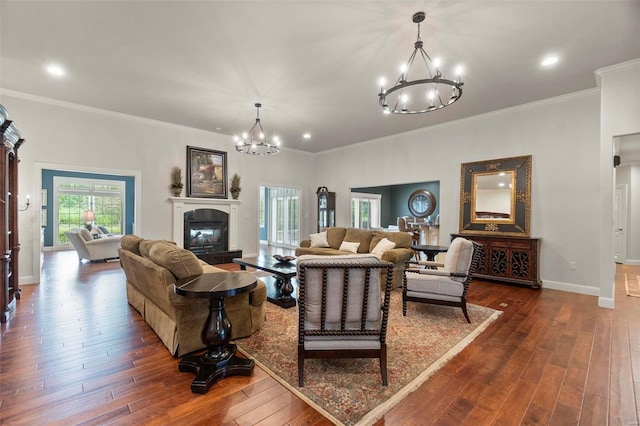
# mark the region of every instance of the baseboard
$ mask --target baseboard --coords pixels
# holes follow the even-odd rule
[[[623,264],[628,265],[640,265],[640,260],[633,260],[625,259],[623,262]]]
[[[599,288],[581,285],[559,282],[552,281],[543,279],[543,288],[550,289],[559,290],[569,292],[582,294],[594,296],[599,296],[600,292]]]
[[[615,302],[613,299],[609,298],[599,297],[598,302],[598,306],[602,308],[614,309],[615,307]]]
[[[18,281],[20,286],[21,285],[36,284],[38,283],[34,276],[32,275],[30,276],[20,276]]]

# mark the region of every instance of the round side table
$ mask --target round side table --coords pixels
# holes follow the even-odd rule
[[[236,375],[251,376],[255,364],[254,360],[236,357],[236,346],[230,343],[232,327],[225,312],[224,301],[225,297],[234,296],[248,292],[257,286],[257,280],[252,274],[237,272],[222,272],[205,274],[195,277],[191,277],[180,280],[174,286],[175,293],[186,297],[199,298],[208,298],[210,302],[209,313],[201,333],[201,340],[207,347],[207,352],[201,355],[187,355],[179,361],[179,371],[196,373],[190,389],[194,393],[205,394],[215,382],[227,376]]]

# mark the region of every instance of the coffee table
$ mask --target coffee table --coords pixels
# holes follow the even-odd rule
[[[215,382],[227,376],[236,375],[250,376],[256,361],[235,356],[236,350],[236,345],[230,343],[232,327],[226,315],[224,307],[224,298],[248,292],[257,286],[257,279],[251,273],[221,272],[204,274],[197,277],[191,277],[179,280],[174,286],[175,293],[186,297],[199,298],[208,298],[210,302],[210,311],[202,330],[201,335],[202,342],[207,346],[207,352],[202,355],[188,355],[182,358],[179,363],[179,372],[192,372],[197,375],[192,382],[190,390],[194,393],[205,394]]]
[[[280,262],[271,257],[260,256],[256,257],[234,258],[233,262],[240,265],[241,270],[246,270],[247,267],[263,270],[273,274],[273,277],[260,277],[265,283],[267,290],[267,299],[268,301],[286,309],[296,306],[295,289],[290,280],[297,274],[295,260],[287,262]]]

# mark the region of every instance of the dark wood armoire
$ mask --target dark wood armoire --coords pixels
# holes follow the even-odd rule
[[[6,109],[0,104],[0,132],[3,150],[0,156],[0,252],[2,256],[1,266],[2,270],[1,276],[0,307],[0,322],[7,322],[11,312],[15,307],[16,301],[20,297],[18,265],[20,248],[18,232],[18,166],[19,162],[18,151],[24,141],[14,123],[9,119],[9,115]]]

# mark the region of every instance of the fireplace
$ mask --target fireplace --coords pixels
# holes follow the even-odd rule
[[[214,209],[197,209],[184,213],[184,236],[183,247],[197,254],[208,254],[228,251],[229,217],[227,213]]]
[[[214,199],[209,199],[190,197],[169,197],[173,207],[172,239],[178,246],[190,249],[199,258],[210,264],[231,263],[233,258],[242,257],[242,252],[239,248],[238,239],[238,208],[240,204],[240,200]]]

